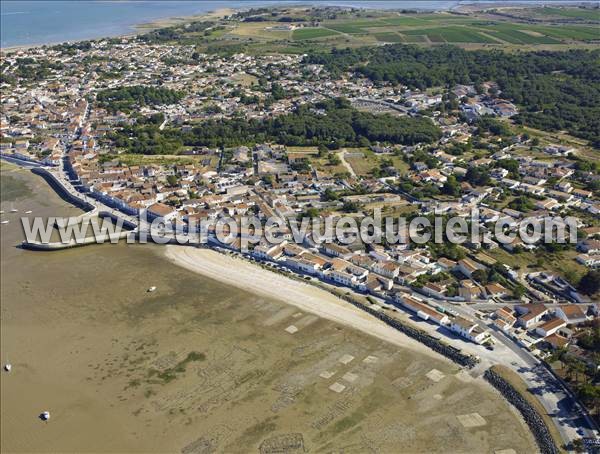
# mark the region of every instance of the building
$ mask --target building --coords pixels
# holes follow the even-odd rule
[[[530,305],[516,306],[515,309],[519,315],[518,320],[518,325],[522,326],[523,328],[528,329],[534,325],[540,322],[544,316],[549,312],[545,305],[541,304],[528,304]]]
[[[472,260],[466,258],[458,261],[458,268],[460,272],[469,278],[472,278],[472,273],[478,270],[484,270],[485,267]]]
[[[446,325],[450,322],[448,316],[437,311],[432,308],[424,303],[418,300],[407,295],[400,297],[399,300],[400,304],[405,308],[415,313],[419,317],[425,320],[429,320],[439,325]]]
[[[449,327],[451,331],[475,343],[480,344],[488,337],[488,333],[480,328],[475,322],[459,316],[456,316],[452,321]]]
[[[474,301],[472,300],[480,299],[484,297],[484,293],[480,287],[477,284],[470,280],[461,280],[461,285],[458,290],[459,296],[463,298],[466,301]]]
[[[581,323],[587,321],[587,317],[585,312],[582,307],[577,305],[572,304],[570,305],[566,305],[558,306],[555,310],[555,316],[563,320],[568,324],[576,324]]]
[[[560,318],[554,317],[535,329],[535,331],[538,335],[542,337],[546,337],[551,335],[555,333],[561,328],[566,326],[566,322]]]

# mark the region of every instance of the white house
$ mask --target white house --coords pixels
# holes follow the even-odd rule
[[[560,329],[566,326],[566,322],[559,318],[555,317],[540,326],[535,329],[536,333],[541,336],[544,337],[550,336]]]
[[[564,305],[558,306],[555,310],[555,315],[569,324],[576,324],[581,323],[587,321],[587,317],[583,307],[578,305],[571,304],[569,305]]]
[[[449,327],[451,331],[475,343],[480,344],[483,342],[488,335],[488,333],[480,328],[475,322],[459,316],[454,318]]]

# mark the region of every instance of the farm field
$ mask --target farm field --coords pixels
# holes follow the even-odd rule
[[[294,31],[292,36],[294,40],[304,40],[325,37],[335,35],[338,33],[336,31],[323,28],[305,28],[303,29],[299,29]]]
[[[582,8],[514,8],[480,11],[473,9],[459,14],[444,12],[437,13],[355,12],[337,15],[335,19],[331,17],[312,19],[305,8],[288,8],[280,14],[287,16],[290,27],[287,31],[276,18],[270,17],[260,21],[223,20],[219,25],[223,27],[207,36],[196,33],[185,34],[191,43],[196,43],[199,48],[210,52],[231,51],[258,54],[276,51],[286,53],[305,53],[317,45],[324,48],[339,47],[356,47],[386,43],[409,43],[425,45],[439,45],[450,44],[472,49],[486,47],[503,48],[511,50],[535,49],[552,50],[581,47],[594,47],[600,39],[600,12]]]

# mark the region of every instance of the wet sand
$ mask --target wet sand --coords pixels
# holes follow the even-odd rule
[[[0,361],[13,363],[13,370],[1,376],[1,452],[248,452],[305,451],[390,452],[486,452],[509,448],[522,453],[535,451],[534,442],[522,420],[490,387],[443,359],[423,354],[419,349],[406,348],[325,319],[296,306],[218,282],[171,263],[164,258],[165,248],[147,245],[100,245],[53,252],[34,252],[15,248],[23,237],[13,213],[10,224],[2,225]],[[56,196],[43,180],[22,170],[9,173],[28,187],[13,200],[2,200],[2,209],[34,210],[32,215],[70,215],[78,212]],[[51,421],[41,422],[37,417],[44,410],[51,411]],[[158,287],[154,293],[145,292],[150,285]]]

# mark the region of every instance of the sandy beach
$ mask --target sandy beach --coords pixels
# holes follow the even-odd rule
[[[309,284],[298,281],[264,269],[242,259],[222,254],[212,250],[172,245],[166,245],[165,256],[172,262],[189,270],[218,281],[250,292],[254,294],[281,301],[318,316],[347,326],[399,346],[411,349],[438,359],[442,358],[415,340],[388,326],[366,313],[326,291]]]
[[[273,446],[315,452],[396,452],[401,445],[404,452],[492,452],[508,448],[514,452],[533,452],[535,444],[524,422],[506,402],[484,382],[396,332],[374,323],[368,316],[325,291],[216,252],[187,247],[127,244],[92,246],[48,253],[29,251],[15,247],[24,238],[17,218],[29,209],[37,216],[68,215],[76,211],[52,191],[45,181],[27,171],[1,163],[2,207],[10,223],[2,226],[0,306],[0,364],[13,363],[11,373],[1,372],[0,445],[1,452],[136,452],[140,453],[271,452]],[[37,415],[50,410],[51,421],[41,422]]]

